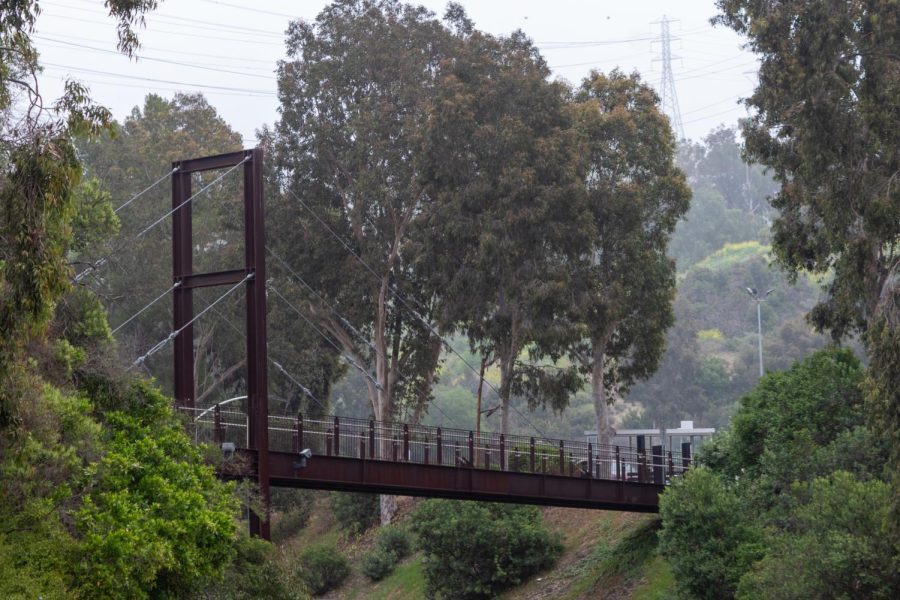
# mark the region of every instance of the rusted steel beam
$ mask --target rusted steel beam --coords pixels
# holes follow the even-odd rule
[[[230,270],[206,273],[183,275],[175,279],[181,283],[180,289],[194,289],[204,287],[210,287],[224,285],[232,285],[241,282],[247,275],[247,269],[236,269]]]
[[[505,471],[474,469],[463,470],[442,466],[340,457],[314,456],[303,469],[295,469],[296,456],[291,453],[269,452],[271,486],[335,490],[519,503],[640,512],[657,512],[659,495],[665,486],[645,483],[604,480]]]
[[[227,153],[211,156],[184,160],[173,163],[173,167],[175,166],[179,167],[179,173],[188,173],[226,168],[234,166],[241,163],[251,151],[249,150],[243,150],[241,151]]]

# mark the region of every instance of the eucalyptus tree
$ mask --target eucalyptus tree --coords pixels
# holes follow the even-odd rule
[[[421,264],[430,260],[410,239],[415,222],[429,212],[432,201],[422,180],[420,163],[438,67],[448,56],[449,31],[427,10],[392,0],[340,0],[326,7],[313,22],[294,21],[287,32],[287,57],[278,67],[281,118],[276,127],[277,180],[286,204],[272,228],[273,246],[312,290],[292,296],[353,367],[367,372],[367,388],[374,418],[388,421],[402,408],[426,403],[442,346],[430,322],[435,295],[420,275]]]
[[[63,95],[57,99],[44,98],[38,88],[39,59],[32,37],[40,12],[40,5],[33,0],[1,0],[0,5],[0,195],[0,389],[0,428],[14,421],[17,401],[16,392],[7,381],[11,366],[24,360],[23,343],[49,323],[56,302],[68,288],[68,269],[66,252],[69,241],[69,222],[75,201],[75,190],[81,178],[80,164],[72,143],[73,136],[97,134],[111,123],[109,111],[93,102],[86,87],[74,81],[66,80]],[[157,4],[155,0],[109,0],[106,4],[109,14],[117,24],[120,51],[131,56],[138,44],[135,27]]]
[[[838,338],[862,332],[870,359],[868,388],[875,416],[892,440],[895,481],[900,482],[900,254],[900,55],[900,22],[896,2],[885,0],[782,2],[755,0],[718,0],[719,22],[748,37],[748,47],[760,57],[759,84],[746,102],[754,115],[742,124],[749,157],[771,168],[781,186],[771,205],[779,212],[773,224],[773,246],[778,259],[795,277],[802,271],[831,275],[824,298],[808,315],[814,325]]]
[[[669,122],[660,109],[658,95],[635,74],[627,75],[615,70],[608,75],[593,71],[576,93],[573,109],[583,145],[580,168],[594,225],[589,264],[584,271],[576,312],[585,334],[585,342],[575,345],[571,354],[590,374],[600,443],[609,443],[608,403],[625,393],[633,382],[649,377],[657,368],[665,345],[665,331],[674,323],[675,264],[666,254],[669,239],[679,218],[687,211],[690,197],[683,173],[674,165],[675,141]]]
[[[550,71],[534,44],[520,32],[499,38],[476,31],[459,7],[450,6],[458,55],[441,66],[439,89],[429,126],[428,182],[436,203],[419,232],[423,245],[429,246],[442,297],[440,322],[467,335],[474,350],[498,365],[500,374],[501,433],[508,431],[512,395],[525,395],[531,404],[546,404],[562,409],[581,382],[577,371],[541,362],[562,357],[577,328],[564,316],[573,297],[572,265],[586,255],[591,221],[576,172],[576,140],[566,108],[567,87],[558,82],[548,82]]]

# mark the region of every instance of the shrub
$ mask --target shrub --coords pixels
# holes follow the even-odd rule
[[[302,552],[299,557],[302,566],[300,576],[312,594],[320,595],[339,586],[350,573],[350,568],[347,559],[333,546],[319,545],[310,547]]]
[[[373,581],[379,581],[391,573],[396,565],[399,557],[393,552],[377,546],[374,550],[366,554],[362,559],[361,568],[363,574]]]
[[[405,528],[394,525],[384,527],[378,532],[378,536],[376,544],[378,549],[394,554],[398,560],[404,558],[410,554],[412,544],[409,532]]]
[[[332,511],[340,527],[351,533],[358,534],[366,530],[378,521],[380,514],[379,496],[374,494],[335,492],[331,495]]]
[[[539,511],[536,507],[517,506],[466,501],[430,500],[421,504],[412,519],[412,530],[417,536],[419,548],[425,553],[424,566],[428,596],[461,599],[493,598],[504,589],[521,583],[530,576],[553,565],[562,550],[559,540],[544,528]]]

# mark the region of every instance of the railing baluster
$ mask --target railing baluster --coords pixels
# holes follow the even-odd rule
[[[340,424],[339,419],[336,415],[334,418],[334,437],[333,448],[335,456],[340,456]]]
[[[219,404],[216,404],[214,410],[214,442],[218,445],[223,442],[223,434],[221,422],[221,415],[220,408]]]
[[[499,449],[500,455],[499,459],[500,465],[500,471],[506,471],[505,446],[505,436],[501,432],[499,440]]]
[[[559,472],[560,476],[565,474],[564,468],[565,460],[565,454],[564,441],[560,439],[559,444]]]
[[[403,454],[402,461],[410,461],[410,438],[408,425],[404,423],[403,428]]]
[[[531,437],[530,440],[529,453],[530,451],[530,472],[535,474],[535,441],[533,437]]]
[[[438,426],[436,435],[437,439],[436,444],[437,444],[436,453],[437,464],[443,465],[443,451],[442,430]]]
[[[375,459],[375,428],[373,420],[369,420],[369,455],[371,459]]]
[[[473,431],[468,431],[468,458],[470,467],[474,467],[475,463],[474,437]]]
[[[592,443],[588,442],[587,459],[587,474],[589,478],[592,478],[593,472],[593,448]]]

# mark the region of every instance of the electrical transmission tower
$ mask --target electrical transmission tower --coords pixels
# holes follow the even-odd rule
[[[650,24],[660,24],[660,36],[658,40],[661,46],[660,55],[653,62],[662,62],[662,72],[659,87],[662,108],[670,117],[674,131],[678,140],[683,140],[685,137],[672,68],[672,59],[681,58],[671,54],[671,41],[678,38],[671,37],[669,24],[678,20],[671,20],[664,15],[661,19]]]

